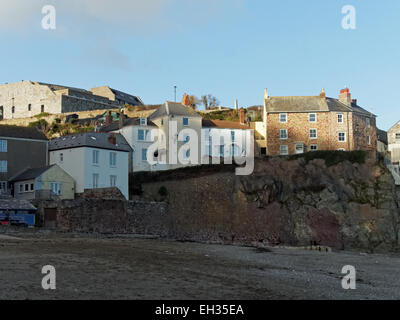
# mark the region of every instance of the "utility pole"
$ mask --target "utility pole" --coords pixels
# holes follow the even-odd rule
[[[175,84],[174,86],[175,99],[175,103],[177,100],[177,87]]]

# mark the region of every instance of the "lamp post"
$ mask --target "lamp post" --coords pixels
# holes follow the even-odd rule
[[[177,88],[177,87],[175,84],[174,86],[175,100],[176,103]]]

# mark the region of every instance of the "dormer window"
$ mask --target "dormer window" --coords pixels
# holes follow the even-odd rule
[[[141,118],[140,121],[140,125],[143,126],[147,126],[147,118]]]

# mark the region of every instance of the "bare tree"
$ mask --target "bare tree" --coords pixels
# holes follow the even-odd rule
[[[197,106],[200,105],[201,101],[194,95],[189,95],[189,99],[191,104],[191,106],[193,109],[197,109]]]
[[[215,107],[219,105],[219,100],[217,98],[210,94],[206,95],[203,95],[201,99],[201,101],[206,110],[212,107]]]

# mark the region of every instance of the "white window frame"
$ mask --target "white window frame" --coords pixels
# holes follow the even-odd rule
[[[343,142],[347,142],[347,133],[345,132],[338,132],[338,142],[345,143]],[[344,134],[344,140],[342,140],[344,141],[340,140],[340,134]]]
[[[309,122],[312,123],[317,123],[317,114],[315,113],[309,113],[308,118]],[[315,116],[314,121],[311,121],[311,116],[314,115]]]
[[[140,125],[143,126],[147,126],[147,118],[140,118]]]
[[[110,175],[110,187],[116,187],[117,185],[117,176],[115,175]]]
[[[279,122],[282,123],[287,123],[288,121],[288,114],[286,113],[280,113],[279,116]],[[282,116],[284,116],[285,120],[283,122],[282,120]]]
[[[371,119],[368,117],[366,117],[366,124],[367,128],[370,128],[371,126]]]
[[[315,128],[310,128],[309,131],[309,136],[310,140],[313,140],[318,139],[318,130]],[[311,131],[314,130],[315,130],[315,137],[312,137]]]
[[[141,159],[141,161],[146,162],[147,162],[147,153],[148,149],[146,148],[142,148]]]
[[[92,176],[92,188],[95,189],[99,188],[99,184],[100,176],[98,173],[93,173]]]
[[[219,147],[219,151],[220,157],[225,157],[225,145],[220,145]]]
[[[117,153],[115,152],[110,152],[109,159],[109,164],[111,168],[115,168],[117,165]]]
[[[338,113],[337,116],[337,123],[341,123],[340,124],[344,123],[344,114],[342,113]],[[341,119],[341,121],[338,120]],[[340,117],[342,118],[339,118]]]
[[[289,136],[288,135],[288,129],[280,129],[280,140],[288,140]],[[285,132],[285,137],[282,137],[282,132]]]
[[[51,190],[53,194],[57,195],[61,195],[61,183],[57,182],[51,182],[50,185],[50,190]]]
[[[287,145],[280,145],[280,155],[289,155],[289,146]],[[284,148],[286,151],[285,153],[281,152],[283,151]]]
[[[98,150],[92,150],[92,164],[95,165],[99,165],[99,161],[100,151]]]

